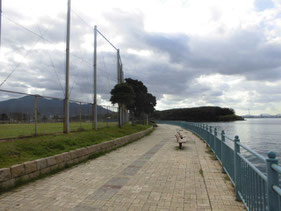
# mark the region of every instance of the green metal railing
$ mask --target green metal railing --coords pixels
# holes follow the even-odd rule
[[[222,131],[219,139],[217,129],[205,124],[177,121],[161,121],[160,123],[171,124],[176,125],[191,131],[201,137],[208,146],[214,153],[219,162],[221,163],[223,172],[227,173],[235,188],[236,199],[242,201],[248,210],[267,211],[281,211],[281,191],[279,177],[281,174],[281,168],[278,164],[278,161],[274,152],[268,152],[268,158],[264,157],[241,143],[238,136],[236,136],[232,139],[226,136],[224,131]],[[261,171],[241,153],[240,149],[242,149],[251,154],[261,161],[266,165],[266,174]]]

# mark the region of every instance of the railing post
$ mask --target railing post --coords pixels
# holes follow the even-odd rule
[[[206,135],[205,130],[205,124],[202,125],[203,131],[203,139],[206,140],[206,138],[205,133]]]
[[[207,131],[208,133],[208,126],[206,125],[204,125],[204,129],[205,131],[204,132],[205,136],[204,134],[205,138],[204,137],[205,141],[206,143],[207,141],[208,135]]]
[[[278,196],[275,192],[273,188],[274,185],[279,186],[279,183],[278,172],[271,168],[272,164],[277,164],[278,166],[278,160],[276,159],[276,155],[274,152],[270,152],[268,153],[268,157],[266,160],[267,178],[267,209],[270,211],[278,211]]]
[[[216,159],[218,155],[216,154],[218,153],[217,150],[216,140],[217,138],[217,128],[215,128],[214,131],[214,135],[213,139],[214,145],[215,157]]]
[[[239,160],[238,153],[240,153],[240,145],[237,144],[240,142],[239,136],[235,136],[234,143],[235,144],[234,151],[234,176],[235,188],[236,200],[241,201],[240,197],[238,193],[240,190],[240,177],[241,173],[240,169],[241,169]]]
[[[213,150],[212,141],[213,143],[213,129],[211,125],[210,128],[210,140],[209,138],[210,143],[209,144],[211,149]]]
[[[221,145],[220,143],[221,147],[220,145],[221,149],[221,157],[222,169],[222,173],[225,173],[224,167],[225,163],[224,156],[224,149],[223,151],[224,147],[223,144],[225,144],[225,134],[224,130],[222,130],[221,135]]]
[[[206,125],[206,137],[207,135],[206,142],[206,146],[208,146],[210,137],[210,132],[209,131],[210,129],[208,125]]]

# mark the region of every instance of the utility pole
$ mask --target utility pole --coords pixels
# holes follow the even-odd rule
[[[120,52],[118,48],[117,51],[117,84],[120,84],[121,83],[120,76]],[[118,126],[120,127],[122,126],[122,122],[121,120],[122,116],[121,113],[122,105],[118,105]]]
[[[117,82],[119,85],[120,81],[120,52],[118,48],[117,50]]]
[[[121,121],[122,125],[125,124],[126,120],[125,119],[125,105],[122,105],[121,110]],[[123,77],[123,65],[121,61],[120,63],[120,71],[119,69],[120,75],[120,83],[123,83],[124,82]]]
[[[2,35],[1,37],[2,33],[2,0],[0,0],[0,51],[1,49],[1,44],[2,42],[1,43]]]
[[[93,127],[96,131],[97,129],[98,124],[97,121],[97,27],[95,24],[94,29],[94,84],[93,82],[94,88],[94,94],[93,111],[93,120],[94,118]]]
[[[70,44],[70,20],[71,4],[71,0],[68,0],[67,19],[67,26],[66,45],[66,74],[65,83],[66,83],[65,88],[65,92],[64,109],[64,133],[69,133],[69,62]]]
[[[123,65],[121,62],[120,67],[120,80],[122,84],[124,81],[123,69]]]

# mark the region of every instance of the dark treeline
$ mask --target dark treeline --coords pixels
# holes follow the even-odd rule
[[[243,120],[243,118],[239,116],[235,115],[235,111],[234,110],[230,108],[225,108],[215,107],[205,106],[207,107],[186,108],[173,109],[169,110],[159,111],[155,111],[152,116],[153,119],[158,120],[177,120],[186,121],[205,122],[224,121],[228,121]]]

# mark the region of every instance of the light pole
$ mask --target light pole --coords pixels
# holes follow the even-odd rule
[[[93,114],[93,120],[94,118],[93,127],[96,131],[97,129],[97,27],[95,24],[94,31],[94,85],[94,91]]]
[[[2,0],[0,0],[0,51],[1,49],[1,41],[2,35],[1,37],[2,27]]]
[[[65,92],[64,109],[64,133],[69,133],[69,62],[70,44],[70,20],[71,4],[71,0],[68,0],[67,19],[67,26],[66,45],[66,74],[65,83],[66,83],[65,88]]]

